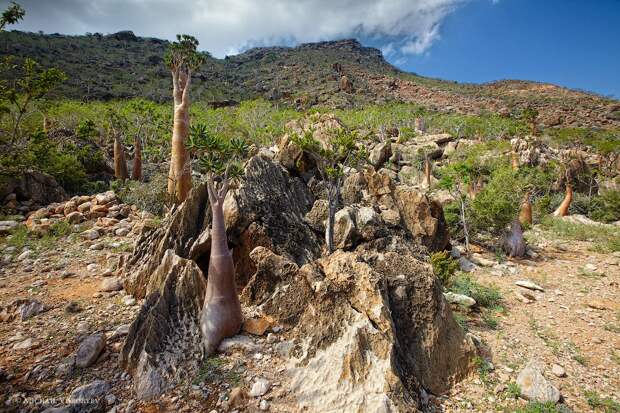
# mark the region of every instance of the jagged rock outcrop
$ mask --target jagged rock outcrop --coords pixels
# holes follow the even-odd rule
[[[145,288],[146,299],[137,317],[132,323],[120,355],[120,365],[132,374],[135,393],[139,399],[151,399],[159,395],[181,379],[189,377],[196,369],[201,359],[202,349],[199,323],[201,310],[206,290],[206,278],[194,261],[181,258],[170,249],[163,254],[161,263],[152,274]]]
[[[227,231],[235,262],[237,282],[241,288],[255,270],[247,257],[252,249],[260,245],[267,246],[301,264],[311,261],[320,254],[320,240],[303,219],[315,200],[301,179],[290,176],[282,166],[261,155],[249,159],[245,169],[245,177],[239,188],[229,192],[225,201],[224,210]],[[180,257],[195,260],[206,274],[210,249],[210,217],[206,187],[198,184],[187,199],[168,219],[161,227],[154,231],[144,233],[137,242],[133,255],[128,260],[125,271],[128,275],[124,288],[134,296],[140,298],[146,295],[145,287],[151,275],[168,249],[172,249]]]
[[[443,393],[454,382],[468,373],[474,349],[454,321],[448,304],[444,301],[440,286],[428,266],[404,251],[379,253],[371,248],[353,252],[338,251],[330,256],[318,260],[313,272],[306,267],[299,268],[293,263],[260,246],[251,255],[256,262],[257,270],[242,294],[242,301],[249,306],[259,306],[264,313],[289,329],[288,337],[295,337],[289,372],[292,382],[292,389],[301,407],[313,411],[323,411],[324,405],[342,412],[375,411],[416,411],[419,402],[418,393],[422,387],[434,393]]]
[[[229,244],[233,248],[237,285],[241,290],[240,299],[247,312],[271,320],[285,329],[283,335],[294,343],[290,358],[292,390],[300,405],[311,411],[322,411],[326,404],[339,411],[417,411],[421,389],[441,394],[456,380],[468,374],[474,349],[452,317],[439,283],[423,260],[428,248],[442,249],[448,243],[440,206],[412,188],[393,185],[391,171],[383,170],[369,174],[382,176],[386,191],[377,197],[366,186],[366,177],[359,173],[357,185],[364,193],[360,203],[349,205],[339,211],[343,218],[341,248],[347,249],[322,258],[323,203],[316,200],[303,180],[266,156],[256,155],[245,165],[245,178],[237,189],[230,192],[223,206]],[[171,214],[159,229],[145,232],[125,267],[127,292],[137,297],[147,297],[139,315],[132,325],[121,354],[121,363],[134,376],[134,386],[139,397],[152,398],[195,370],[201,356],[198,321],[208,277],[211,220],[205,187],[195,187],[186,201]],[[381,202],[395,207],[388,210]]]

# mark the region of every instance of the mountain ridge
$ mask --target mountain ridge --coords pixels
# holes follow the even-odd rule
[[[544,126],[620,127],[620,102],[591,92],[579,91],[543,82],[507,79],[478,84],[436,79],[402,71],[387,61],[379,49],[362,45],[357,39],[342,39],[287,46],[258,47],[249,49],[239,54],[218,59],[205,52],[206,62],[195,75],[192,93],[194,101],[221,105],[231,104],[248,99],[262,98],[303,109],[313,107],[343,108],[391,102],[411,102],[436,110],[475,114],[488,111],[513,116],[529,105],[539,110]],[[0,55],[14,55],[19,58],[32,57],[46,67],[55,66],[66,72],[70,77],[59,89],[55,96],[83,100],[105,100],[141,97],[161,102],[170,100],[170,76],[162,61],[168,41],[150,37],[139,37],[129,30],[105,35],[96,33],[72,36],[11,31],[0,34]],[[348,85],[342,86],[342,77],[347,77]]]

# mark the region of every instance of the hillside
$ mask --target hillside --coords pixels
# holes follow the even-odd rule
[[[535,106],[541,114],[540,119],[545,126],[615,127],[620,125],[620,102],[597,95],[541,83],[507,80],[478,85],[432,79],[400,71],[385,60],[379,50],[362,46],[356,39],[305,44],[295,47],[276,47],[254,48],[238,55],[219,59],[208,56],[206,63],[196,76],[192,91],[195,101],[227,104],[260,97],[298,107],[322,106],[340,108],[395,101],[416,103],[432,109],[471,114],[486,112],[516,114],[529,105]],[[162,61],[168,42],[164,40],[138,37],[128,31],[108,35],[88,34],[83,36],[47,35],[13,31],[0,34],[0,54],[34,58],[45,66],[57,66],[68,74],[70,79],[58,90],[63,97],[88,100],[107,100],[141,96],[161,102],[170,100],[170,76]],[[340,80],[344,74],[351,82],[352,90],[341,91]]]

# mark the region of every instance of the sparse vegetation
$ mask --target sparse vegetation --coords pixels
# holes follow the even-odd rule
[[[589,406],[593,408],[601,411],[605,413],[616,413],[620,412],[620,403],[608,397],[603,398],[595,391],[585,391],[584,394]]]
[[[434,274],[439,278],[444,286],[450,285],[452,278],[459,267],[458,261],[451,258],[449,253],[445,251],[442,251],[431,254],[431,263],[433,270]]]

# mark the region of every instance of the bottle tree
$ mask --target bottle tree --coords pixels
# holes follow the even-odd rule
[[[241,308],[236,288],[232,255],[228,246],[223,209],[224,200],[231,184],[238,182],[244,174],[241,163],[249,147],[242,138],[226,139],[219,135],[210,134],[204,125],[200,124],[191,128],[188,148],[198,161],[198,168],[205,178],[212,215],[211,232],[211,247],[208,274],[207,288],[200,322],[206,354],[209,355],[215,351],[223,338],[237,334],[241,327],[242,319]]]
[[[171,44],[165,56],[165,62],[172,74],[173,86],[174,114],[170,166],[168,178],[168,194],[180,203],[185,200],[192,186],[191,177],[191,161],[186,145],[189,134],[189,118],[190,100],[189,93],[192,73],[200,67],[205,61],[205,55],[198,52],[197,47],[199,43],[193,36],[185,35],[177,35],[177,41]]]
[[[316,162],[317,168],[323,180],[327,182],[328,190],[328,221],[326,231],[326,242],[330,255],[334,250],[334,227],[335,215],[338,207],[345,169],[356,167],[366,160],[368,156],[365,147],[356,145],[357,135],[344,129],[331,129],[328,134],[328,138],[321,142],[315,139],[312,130],[307,131],[302,135],[293,134],[291,140],[310,155]]]

